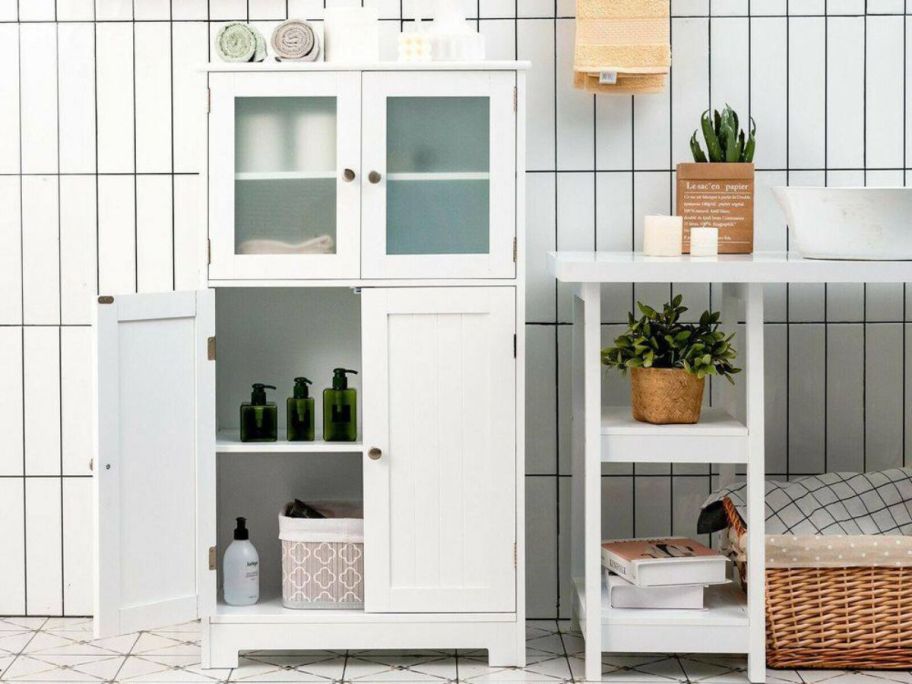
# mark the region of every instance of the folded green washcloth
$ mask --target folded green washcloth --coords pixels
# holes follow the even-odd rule
[[[225,62],[256,62],[263,61],[266,56],[266,42],[262,35],[256,28],[240,22],[231,22],[221,27],[216,35],[215,48],[218,55]]]

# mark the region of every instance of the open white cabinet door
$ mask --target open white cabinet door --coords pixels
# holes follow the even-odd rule
[[[96,325],[96,455],[94,464],[96,568],[95,575],[95,637],[104,637],[194,620],[206,606],[200,606],[200,598],[215,600],[215,572],[209,572],[208,546],[215,543],[215,507],[198,494],[214,482],[215,390],[214,346],[210,349],[209,338],[215,336],[213,291],[205,291],[99,297]]]

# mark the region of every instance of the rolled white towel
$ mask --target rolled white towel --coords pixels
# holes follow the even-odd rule
[[[320,53],[320,43],[319,38],[311,25],[305,21],[294,19],[289,19],[276,27],[271,36],[271,42],[275,56],[279,60],[315,61]]]
[[[215,43],[215,51],[224,62],[256,62],[263,61],[266,56],[266,43],[262,35],[255,27],[239,22],[231,22],[221,27],[217,33]]]

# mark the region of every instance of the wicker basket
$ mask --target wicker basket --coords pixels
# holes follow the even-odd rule
[[[778,668],[865,669],[912,669],[912,567],[872,567],[816,568],[766,568],[766,613],[767,667]],[[730,499],[724,498],[723,505],[730,525],[739,536],[747,530]],[[745,563],[738,563],[738,569],[744,587]]]
[[[632,413],[635,420],[656,424],[696,424],[700,419],[705,378],[698,378],[693,374],[681,368],[633,368],[631,375],[631,387]]]

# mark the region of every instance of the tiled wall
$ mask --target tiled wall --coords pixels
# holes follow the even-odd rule
[[[194,67],[207,60],[211,33],[225,19],[255,20],[266,33],[285,15],[321,19],[322,0],[0,0],[0,526],[0,614],[85,614],[91,612],[90,349],[90,294],[194,287],[201,157],[204,140],[204,77]],[[544,252],[550,249],[628,249],[640,245],[642,216],[672,209],[675,163],[688,159],[687,140],[709,102],[751,112],[758,122],[757,249],[785,249],[787,230],[767,188],[776,184],[904,185],[908,161],[907,102],[908,21],[903,0],[672,0],[673,74],[666,94],[640,97],[592,97],[569,86],[574,22],[573,0],[468,0],[467,6],[487,39],[489,57],[530,59],[528,126],[529,267],[527,520],[529,613],[533,618],[566,614],[569,509],[567,381],[569,296],[545,275]],[[908,306],[902,285],[771,287],[767,294],[767,464],[770,473],[783,478],[830,469],[878,468],[902,463],[912,417],[905,394],[909,383]],[[712,486],[706,467],[642,467],[605,471],[605,535],[693,532],[697,506]],[[710,286],[606,288],[604,320],[621,322],[635,297],[658,303],[672,291],[683,291],[695,310],[710,303]],[[380,7],[388,57],[401,21],[415,15],[415,0],[364,0]],[[624,382],[608,375],[605,395],[623,400]],[[606,324],[606,341],[617,328]]]

